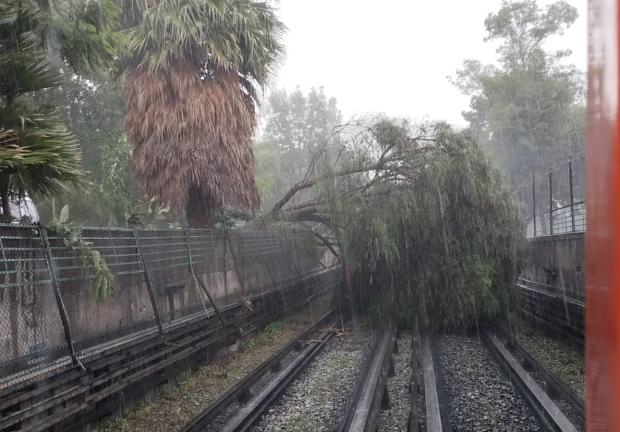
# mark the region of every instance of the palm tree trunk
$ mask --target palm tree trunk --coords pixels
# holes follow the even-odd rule
[[[215,211],[209,200],[205,200],[204,196],[201,193],[195,186],[190,187],[188,200],[186,206],[186,216],[188,224],[191,228],[209,228],[214,226],[214,221],[212,216]]]
[[[194,228],[206,228],[213,227],[214,225],[211,218],[205,212],[198,209],[189,202],[186,210],[186,214],[187,220],[189,227]]]
[[[9,180],[8,176],[2,176],[0,179],[0,198],[2,202],[2,214],[5,219],[11,216],[10,202],[9,193]]]

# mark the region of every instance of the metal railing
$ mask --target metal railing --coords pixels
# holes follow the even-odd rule
[[[281,290],[289,283],[317,270],[320,266],[316,259],[302,254],[292,241],[275,232],[261,231],[174,230],[152,231],[111,228],[84,228],[81,237],[103,257],[114,278],[115,295],[102,299],[96,297],[89,287],[96,274],[93,268],[85,267],[77,252],[66,245],[64,238],[40,225],[24,226],[0,225],[0,383],[9,376],[14,377],[62,360],[79,364],[82,358],[105,349],[122,339],[146,332],[158,332],[164,337],[170,326],[197,315],[212,314],[218,308],[273,290]]]
[[[561,163],[556,163],[544,170],[540,170],[532,173],[530,185],[519,190],[518,195],[524,204],[526,227],[526,234],[528,238],[586,231],[586,212],[585,155],[575,155]]]

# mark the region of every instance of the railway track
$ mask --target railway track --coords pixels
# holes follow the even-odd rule
[[[284,392],[289,385],[323,348],[333,335],[334,314],[330,312],[300,336],[277,352],[206,408],[177,432],[220,431],[231,432],[252,430],[266,411]],[[389,405],[389,397],[386,389],[388,377],[392,375],[394,367],[392,357],[396,347],[397,335],[395,329],[378,333],[368,356],[361,366],[361,370],[350,401],[340,419],[338,431],[376,431],[380,411]]]
[[[536,359],[516,344],[505,334],[487,330],[480,334],[481,343],[475,338],[462,336],[420,337],[416,343],[417,365],[422,371],[423,382],[412,382],[411,389],[424,392],[424,406],[412,404],[412,413],[409,424],[409,431],[422,431],[437,432],[499,429],[509,431],[541,431],[576,432],[584,430],[583,401],[540,364]],[[496,371],[501,368],[502,374]]]
[[[527,400],[539,419],[549,431],[574,432],[584,430],[585,413],[583,400],[557,378],[532,356],[504,333],[489,331],[485,331],[482,336],[485,343],[522,394]]]
[[[396,394],[391,386],[402,385],[389,382],[394,373],[394,353],[398,352],[399,336],[394,329],[376,333],[364,359],[355,367],[358,371],[356,381],[351,381],[349,403],[332,416],[336,421],[327,430],[358,432],[391,430],[426,431],[433,432],[489,430],[579,432],[584,430],[583,401],[579,398],[506,334],[489,331],[482,332],[479,339],[465,336],[450,336],[432,337],[407,334],[409,361],[398,360],[401,376],[411,376],[407,401],[410,407],[407,418],[384,425],[386,414],[395,400],[390,400],[389,393]],[[178,432],[269,430],[274,412],[265,418],[264,413],[286,392],[295,394],[293,400],[304,400],[303,390],[286,389],[320,352],[333,335],[334,315],[330,312],[300,336],[276,353],[225,393]],[[310,417],[302,417],[302,422],[310,422]],[[318,363],[310,369],[321,368]],[[305,375],[304,380],[314,379]],[[404,416],[401,409],[397,415]]]
[[[325,315],[296,339],[285,346],[266,360],[254,370],[226,392],[178,431],[181,432],[200,432],[210,430],[235,431],[244,431],[249,429],[260,416],[265,409],[283,392],[286,387],[308,364],[321,350],[334,333],[333,328],[336,323],[334,310]]]
[[[389,407],[389,399],[386,387],[388,376],[394,373],[394,367],[392,357],[396,341],[396,332],[393,328],[382,332],[378,335],[377,340],[371,354],[366,361],[363,372],[356,386],[353,397],[346,411],[338,429],[339,432],[358,432],[375,431],[377,426],[379,409]]]

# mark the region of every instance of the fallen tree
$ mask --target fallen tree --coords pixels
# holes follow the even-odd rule
[[[303,180],[292,187],[262,220],[307,233],[305,239],[339,256],[346,264],[349,299],[356,310],[382,321],[393,319],[404,325],[418,324],[436,329],[447,329],[473,325],[506,312],[512,303],[512,287],[517,271],[519,252],[523,243],[520,212],[498,171],[493,167],[467,131],[457,132],[444,124],[418,125],[381,119],[372,122],[344,125],[333,132],[339,147],[326,143],[316,153]]]

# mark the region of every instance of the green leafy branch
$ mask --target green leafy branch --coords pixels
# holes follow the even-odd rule
[[[82,228],[69,222],[69,209],[66,204],[61,210],[58,218],[54,217],[53,221],[48,227],[51,232],[63,240],[65,247],[76,252],[81,262],[82,271],[87,269],[93,271],[94,275],[91,284],[91,292],[93,296],[98,302],[115,296],[116,292],[113,281],[113,275],[109,269],[105,260],[98,251],[93,248],[93,243],[83,239],[82,234]]]

